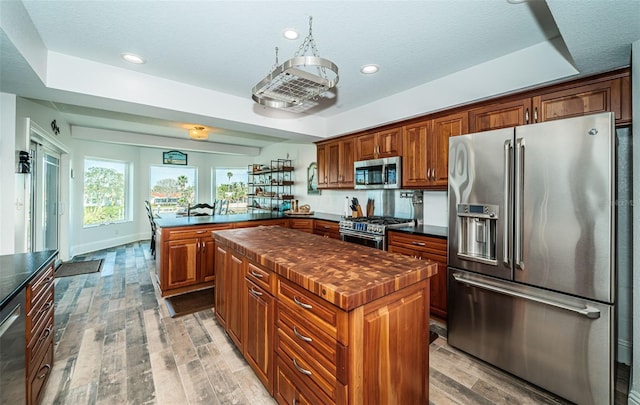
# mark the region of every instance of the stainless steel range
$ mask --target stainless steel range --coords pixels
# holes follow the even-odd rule
[[[387,231],[389,229],[407,226],[415,226],[415,221],[411,219],[382,216],[374,216],[370,217],[346,218],[339,223],[341,240],[350,242],[383,250],[387,250]]]

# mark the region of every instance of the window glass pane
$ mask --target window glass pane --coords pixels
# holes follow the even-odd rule
[[[216,193],[215,200],[229,201],[228,213],[247,213],[247,208],[248,176],[247,167],[241,168],[219,168],[215,169],[215,175]]]
[[[84,226],[126,221],[127,205],[127,190],[128,164],[124,162],[91,158],[85,158],[84,163],[84,211],[83,222]]]
[[[169,213],[186,212],[187,206],[193,204],[197,196],[196,181],[196,168],[190,167],[162,166],[158,165],[150,167],[150,196],[149,201],[155,213]]]

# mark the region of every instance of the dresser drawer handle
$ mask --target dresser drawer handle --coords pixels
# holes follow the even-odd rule
[[[39,341],[41,341],[45,339],[50,336],[51,331],[51,327],[49,327],[45,329],[39,339]]]
[[[256,278],[261,279],[264,277],[263,274],[257,273],[252,270],[251,269],[250,274]]]
[[[293,362],[294,366],[296,367],[298,371],[308,376],[312,376],[312,372],[299,366],[295,358],[294,357]]]
[[[253,295],[257,297],[262,296],[263,294],[263,293],[258,291],[253,288],[255,287],[251,287],[250,292]]]
[[[46,364],[38,371],[45,369],[42,374],[38,376],[38,379],[44,379],[47,375],[49,372],[51,368],[51,366],[50,364]]]
[[[426,246],[426,243],[422,242],[413,241],[411,242],[413,245],[422,246]]]
[[[293,328],[293,330],[294,334],[300,339],[306,342],[312,342],[312,338],[305,336],[299,333],[295,325]]]
[[[39,312],[40,313],[46,312],[53,304],[53,300],[50,300],[45,304]]]
[[[300,301],[298,299],[295,295],[293,298],[293,299],[296,304],[305,309],[312,309],[312,306],[308,304],[303,303]]]

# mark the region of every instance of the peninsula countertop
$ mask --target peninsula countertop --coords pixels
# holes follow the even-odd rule
[[[47,250],[33,253],[24,253],[5,255],[0,255],[0,310],[28,284],[36,274],[58,254],[58,250]]]
[[[261,227],[214,231],[212,233],[217,242],[228,246],[243,255],[344,310],[348,311],[430,277],[437,273],[437,265],[431,261],[418,259],[328,238],[276,226]]]

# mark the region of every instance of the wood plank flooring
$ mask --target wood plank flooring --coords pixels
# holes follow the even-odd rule
[[[55,362],[42,404],[167,404],[275,404],[245,361],[218,324],[212,309],[172,319],[152,279],[155,263],[149,249],[148,241],[141,241],[75,258],[75,260],[104,259],[102,272],[59,278],[55,282]],[[445,338],[439,337],[430,347],[430,403],[435,405],[454,404],[563,404],[567,402],[448,346]],[[628,368],[619,374],[616,404],[627,405]],[[442,333],[442,325],[436,324],[432,326]]]

